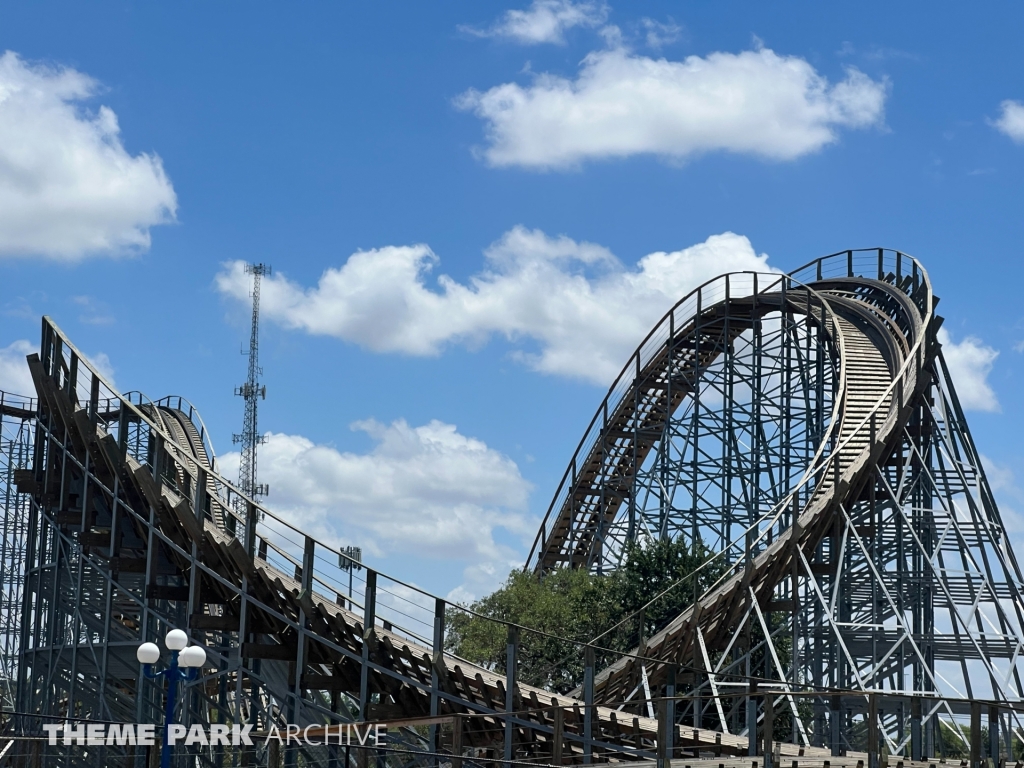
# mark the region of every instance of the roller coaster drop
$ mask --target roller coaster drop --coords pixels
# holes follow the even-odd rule
[[[729,755],[794,756],[875,761],[882,752],[920,761],[962,744],[973,760],[1020,752],[1024,581],[936,340],[935,298],[925,269],[905,254],[875,248],[826,256],[789,275],[741,273],[717,277],[680,301],[648,335],[604,399],[568,467],[526,564],[542,576],[553,568],[616,569],[628,542],[672,538],[711,554],[717,583],[699,590],[695,577],[675,588],[692,590],[692,604],[663,629],[600,670],[592,646],[577,649],[587,671],[580,691],[560,696],[516,679],[518,637],[529,628],[509,627],[508,664],[487,670],[445,652],[446,602],[368,568],[350,588],[353,569],[344,556],[261,507],[220,474],[203,422],[187,400],[116,393],[50,320],[44,318],[41,352],[28,358],[37,400],[0,399],[3,433],[0,491],[6,503],[0,639],[10,733],[28,736],[55,719],[160,723],[162,690],[140,673],[134,649],[178,626],[209,650],[207,673],[187,688],[181,722],[310,725],[389,721],[389,747],[375,750],[378,764],[581,763],[676,759],[689,764]],[[279,751],[259,745],[249,753],[218,746],[191,748],[188,765],[366,765],[366,751],[301,744]],[[11,748],[0,751],[0,764],[145,765],[146,754],[129,746]],[[988,744],[980,745],[982,709],[988,710]]]

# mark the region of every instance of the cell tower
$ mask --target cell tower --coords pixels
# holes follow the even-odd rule
[[[271,274],[271,266],[264,264],[246,264],[245,273],[253,275],[251,335],[248,352],[243,351],[248,357],[248,374],[246,383],[235,389],[235,394],[242,397],[245,402],[243,429],[242,434],[233,434],[233,442],[242,446],[239,470],[239,486],[244,495],[254,500],[269,493],[269,485],[257,483],[257,446],[266,440],[258,431],[258,399],[265,399],[267,386],[259,384],[262,371],[258,361],[260,285],[262,276]]]

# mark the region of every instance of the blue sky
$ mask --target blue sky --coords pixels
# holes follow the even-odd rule
[[[573,449],[617,367],[661,312],[701,280],[728,268],[792,269],[818,255],[845,248],[884,245],[918,255],[932,276],[975,437],[987,457],[1007,517],[1024,498],[1014,478],[1023,474],[1021,377],[1024,316],[1020,300],[1021,185],[1024,178],[1024,83],[1018,41],[1024,9],[1010,3],[975,8],[918,4],[610,3],[541,0],[517,3],[6,3],[0,12],[0,168],[0,389],[25,382],[19,361],[37,340],[40,314],[49,314],[126,389],[186,395],[199,407],[222,455],[240,426],[243,405],[231,392],[244,379],[247,311],[235,261],[266,261],[276,270],[266,289],[262,357],[268,391],[260,426],[273,434],[260,463],[274,506],[333,540],[363,545],[378,566],[443,594],[479,595],[519,561]]]

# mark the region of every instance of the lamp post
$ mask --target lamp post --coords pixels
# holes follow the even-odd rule
[[[164,640],[165,646],[171,653],[170,662],[164,670],[155,673],[151,667],[160,659],[160,649],[155,643],[147,642],[140,645],[136,653],[138,661],[143,665],[144,674],[150,679],[167,678],[167,691],[161,755],[161,768],[170,768],[172,751],[169,741],[169,729],[174,720],[177,698],[178,681],[194,679],[198,669],[206,664],[206,652],[202,647],[195,645],[189,646],[187,634],[179,629],[173,629],[167,633]]]

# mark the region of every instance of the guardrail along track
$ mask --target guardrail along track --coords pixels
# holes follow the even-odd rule
[[[611,759],[652,759],[671,731],[674,749],[742,755],[765,720],[764,701],[751,695],[752,679],[776,695],[773,712],[789,729],[783,754],[821,755],[824,744],[852,737],[856,705],[830,711],[826,697],[786,698],[795,688],[938,692],[957,663],[968,681],[967,659],[981,660],[998,699],[1020,697],[1022,580],[935,339],[938,324],[928,277],[913,258],[881,250],[827,256],[790,275],[734,274],[711,281],[680,302],[640,345],[594,417],[554,497],[529,561],[540,574],[555,567],[614,569],[631,542],[677,537],[711,549],[717,582],[695,593],[690,605],[570,697],[550,693],[444,652],[446,602],[359,564],[256,504],[217,472],[210,440],[194,408],[176,397],[157,401],[114,391],[48,319],[40,353],[28,360],[39,397],[33,470],[20,478],[19,490],[32,497],[17,708],[40,715],[160,722],[160,690],[141,677],[133,654],[138,644],[179,626],[209,649],[212,671],[190,688],[185,720],[299,724],[470,714],[465,733],[405,727],[391,738],[425,752],[471,749],[480,759]],[[891,747],[919,755],[936,733],[939,714],[900,707],[878,715]],[[675,693],[686,699],[654,719],[643,700]],[[225,758],[210,747],[196,756],[215,766]],[[338,760],[313,750],[305,760]]]
[[[566,757],[586,751],[626,760],[653,756],[658,727],[656,720],[592,706],[530,686],[443,653],[445,603],[371,570],[351,590],[345,586],[345,557],[239,495],[235,487],[216,472],[198,418],[170,400],[155,403],[114,394],[53,324],[47,321],[42,356],[29,356],[29,366],[41,398],[38,462],[20,490],[32,495],[35,518],[28,581],[29,641],[22,651],[24,666],[19,695],[19,711],[51,716],[66,715],[69,701],[77,714],[117,721],[159,722],[160,691],[141,676],[133,655],[139,643],[178,625],[207,647],[216,672],[193,686],[185,720],[313,723],[474,714],[461,738],[467,748],[489,749],[503,742],[506,721],[519,755],[551,751],[556,724]],[[704,729],[679,729],[677,742],[730,754],[743,750],[743,739]],[[409,729],[394,736],[424,750],[424,734]]]
[[[720,575],[711,587],[697,587],[693,576],[675,587],[691,604],[595,677],[595,702],[622,702],[665,692],[668,680],[695,695],[676,719],[749,734],[765,716],[755,697],[723,699],[725,692],[773,690],[793,740],[818,745],[850,737],[853,711],[830,712],[825,698],[801,712],[788,694],[807,685],[845,690],[968,693],[986,684],[1001,701],[1021,697],[1022,578],[935,336],[940,325],[928,276],[916,260],[897,252],[876,249],[835,253],[786,276],[734,274],[712,280],[674,306],[634,353],[591,421],[552,501],[527,563],[540,574],[561,566],[603,571],[619,568],[628,544],[662,538],[681,539],[712,554],[704,569]],[[887,714],[893,749],[921,752],[938,737],[938,714]],[[987,682],[971,677],[969,659],[979,660]]]
[[[831,451],[818,474],[813,493],[793,524],[781,531],[771,544],[736,566],[732,577],[701,597],[696,604],[647,641],[642,654],[647,657],[686,660],[694,659],[697,641],[696,628],[698,620],[707,650],[719,651],[725,649],[740,617],[749,610],[750,598],[767,607],[780,583],[791,576],[798,553],[811,554],[834,525],[835,508],[864,485],[865,474],[900,427],[893,384],[910,346],[907,339],[889,332],[898,328],[897,323],[884,324],[878,315],[878,305],[898,296],[887,284],[858,281],[859,294],[846,289],[844,282],[811,284],[832,317],[829,330],[841,359],[838,420],[830,425]],[[637,679],[635,658],[627,656],[601,672],[596,681],[598,700],[624,700]],[[646,672],[651,685],[662,682],[667,665],[654,665]],[[911,375],[904,379],[909,392],[916,384],[916,370],[910,369]],[[922,321],[912,315],[907,318],[920,331]],[[914,310],[898,301],[892,302],[908,313]]]

